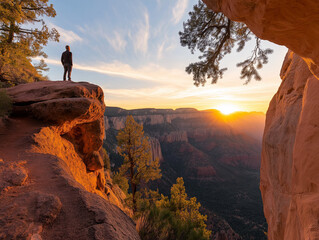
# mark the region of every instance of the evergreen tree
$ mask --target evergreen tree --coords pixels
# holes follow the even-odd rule
[[[192,223],[194,227],[194,231],[203,235],[203,237],[208,239],[210,235],[210,231],[207,231],[205,221],[207,221],[207,216],[202,215],[199,211],[201,204],[197,201],[196,197],[191,197],[193,198],[188,199],[186,192],[185,186],[184,185],[184,181],[182,177],[176,179],[176,183],[171,188],[171,193],[170,206],[181,220]]]
[[[132,206],[134,214],[137,210],[137,195],[139,188],[142,183],[147,183],[148,181],[157,179],[161,177],[158,159],[154,161],[152,159],[152,154],[150,145],[147,137],[144,135],[143,126],[135,122],[134,118],[131,116],[126,117],[126,121],[124,129],[120,130],[117,137],[118,145],[117,152],[124,158],[124,162],[119,169],[119,173],[127,178],[129,182],[131,188],[132,194]]]
[[[149,193],[143,202],[144,208],[143,208],[143,213],[138,222],[138,228],[141,239],[146,240],[172,240],[170,239],[179,240],[208,240],[210,236],[211,232],[207,230],[205,222],[207,221],[207,216],[202,215],[199,211],[200,206],[195,197],[189,199],[187,196],[184,184],[183,178],[177,178],[176,183],[171,188],[171,198],[164,196],[157,191],[149,191]]]
[[[37,81],[43,79],[40,73],[43,70],[47,70],[45,63],[42,60],[38,65],[34,66],[31,63],[31,58],[34,57],[41,56],[46,57],[45,53],[42,50],[49,40],[58,41],[59,37],[57,30],[53,28],[50,30],[42,18],[44,16],[51,17],[55,17],[56,13],[52,4],[48,4],[48,0],[2,0],[0,4],[0,82],[6,86],[15,85],[21,82],[26,82]]]
[[[258,70],[265,64],[268,62],[268,54],[272,53],[272,49],[262,49],[260,39],[254,35],[246,25],[242,23],[232,21],[221,13],[217,13],[210,9],[200,0],[199,0],[198,4],[194,5],[193,10],[189,14],[190,18],[185,22],[183,24],[183,31],[179,32],[181,46],[187,46],[193,54],[198,49],[202,54],[199,58],[201,61],[189,64],[186,68],[186,72],[193,75],[194,84],[197,86],[202,85],[203,87],[208,79],[212,79],[211,82],[216,83],[220,79],[227,68],[220,67],[220,62],[226,54],[229,54],[237,43],[237,52],[241,51],[245,46],[245,43],[255,37],[256,45],[252,52],[252,55],[242,62],[238,63],[237,66],[242,68],[241,73],[241,79],[246,79],[245,85],[253,79],[257,80],[261,80]]]

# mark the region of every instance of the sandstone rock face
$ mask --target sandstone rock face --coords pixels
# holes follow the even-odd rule
[[[164,160],[163,159],[161,147],[160,142],[159,143],[158,139],[151,137],[149,137],[149,142],[151,147],[152,155],[152,159],[153,161],[157,159],[160,161]]]
[[[318,185],[319,181],[318,172],[318,119],[319,111],[318,107],[319,101],[317,94],[319,89],[319,27],[319,5],[317,0],[293,1],[286,0],[280,1],[234,0],[204,0],[208,7],[216,11],[221,11],[232,20],[244,22],[259,37],[286,46],[294,52],[289,51],[283,64],[281,72],[282,84],[270,104],[267,114],[263,143],[260,186],[264,204],[264,211],[269,225],[268,234],[269,239],[319,239],[319,232]]]
[[[0,189],[4,193],[0,195],[0,239],[124,239],[139,239],[134,223],[124,212],[130,215],[130,210],[124,207],[120,190],[113,186],[110,175],[105,175],[100,152],[103,143],[104,133],[104,123],[103,116],[105,106],[103,92],[98,86],[87,83],[63,82],[52,82],[48,81],[21,85],[8,89],[8,93],[13,99],[13,116],[1,130],[0,141],[0,167]]]
[[[14,112],[16,115],[21,114],[27,115],[50,124],[50,128],[55,135],[64,135],[68,140],[74,144],[76,148],[83,156],[86,165],[94,165],[94,170],[102,169],[103,165],[94,156],[93,152],[100,150],[103,142],[104,132],[104,125],[103,116],[105,107],[104,102],[103,92],[98,86],[86,83],[62,82],[59,83],[47,81],[48,82],[39,82],[31,84],[23,84],[7,90],[8,94],[11,96],[14,103]]]
[[[161,141],[170,143],[175,142],[188,142],[187,132],[185,131],[175,131],[167,133],[166,133],[160,137],[160,139]]]
[[[264,205],[264,212],[268,222],[268,235],[269,239],[318,239],[319,229],[318,221],[319,215],[319,211],[317,202],[319,197],[317,187],[319,183],[318,170],[318,129],[319,99],[316,94],[319,90],[319,81],[312,75],[303,59],[297,55],[289,51],[284,62],[281,72],[281,77],[283,81],[278,91],[271,101],[267,114],[266,124],[263,142],[261,174],[260,188],[261,188]]]
[[[276,1],[272,0],[268,1],[252,0],[204,0],[207,6],[218,12],[221,11],[228,17],[233,20],[243,22],[259,37],[287,47],[304,58],[312,71],[318,78],[319,74],[319,49],[318,45],[319,39],[319,5],[317,0],[312,0],[294,1],[286,0]]]

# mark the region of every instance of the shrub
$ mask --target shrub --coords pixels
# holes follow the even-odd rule
[[[140,218],[139,228],[139,234],[142,240],[204,240],[208,240],[210,236],[205,233],[205,229],[198,229],[197,224],[192,221],[188,220],[184,220],[178,217],[171,209],[162,207],[158,207],[155,205],[153,205],[146,215]]]
[[[10,114],[12,109],[12,101],[10,97],[7,94],[5,90],[0,90],[0,117],[3,117]]]
[[[200,205],[195,198],[188,198],[185,188],[183,178],[178,178],[175,184],[171,188],[171,199],[155,191],[149,191],[144,200],[142,207],[140,207],[141,215],[138,221],[138,228],[139,234],[142,240],[172,240],[170,239],[179,240],[208,240],[210,236],[211,232],[206,229],[206,224],[207,216],[202,215],[199,211]]]

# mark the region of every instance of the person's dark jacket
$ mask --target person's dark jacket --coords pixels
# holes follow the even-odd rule
[[[72,58],[72,52],[68,51],[66,51],[62,53],[61,60],[62,64],[65,65],[67,64],[72,66],[73,65]]]

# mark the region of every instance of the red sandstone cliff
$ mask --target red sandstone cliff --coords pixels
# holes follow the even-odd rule
[[[319,4],[317,0],[292,1],[288,0],[277,1],[243,0],[203,0],[207,5],[216,11],[221,11],[233,20],[244,22],[257,36],[286,46],[293,51],[288,52],[282,67],[281,73],[282,83],[276,94],[271,101],[267,114],[263,142],[260,186],[263,198],[265,215],[268,223],[268,237],[272,240],[286,239],[290,240],[319,239],[319,210],[318,205],[319,195],[318,191],[319,181],[319,154],[318,150],[319,138],[319,99],[318,95],[319,89],[318,75],[319,77]]]
[[[123,211],[130,212],[122,206],[121,192],[117,187],[112,185],[110,177],[105,175],[103,168],[103,162],[100,155],[104,134],[104,99],[102,90],[97,86],[86,83],[62,82],[52,82],[48,81],[21,85],[8,89],[8,94],[12,97],[14,104],[13,116],[0,131],[0,239],[129,239],[139,239],[134,223]]]

